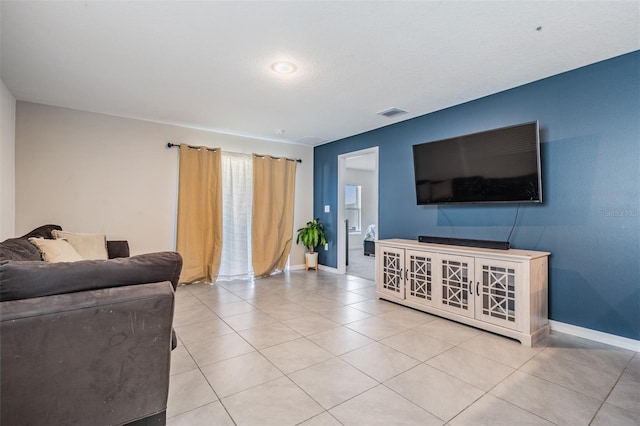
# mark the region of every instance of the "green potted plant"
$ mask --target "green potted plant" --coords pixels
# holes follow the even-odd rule
[[[317,246],[326,244],[327,242],[324,230],[324,225],[320,223],[318,218],[308,222],[305,226],[297,230],[297,236],[296,243],[301,243],[308,249],[308,253],[305,253],[305,262],[306,270],[313,268],[317,270],[318,260],[318,253],[314,250]]]

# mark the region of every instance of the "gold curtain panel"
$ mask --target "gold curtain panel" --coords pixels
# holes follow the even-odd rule
[[[293,239],[293,223],[296,162],[283,158],[279,159],[268,156],[253,156],[253,197],[252,220],[252,260],[255,277],[270,275],[276,270],[283,270],[290,252]]]
[[[222,189],[221,154],[219,149],[213,150],[204,147],[194,148],[180,143],[179,186],[177,232],[177,252],[183,256],[183,265],[180,282],[191,282],[200,280],[215,281],[219,270],[222,245]]]

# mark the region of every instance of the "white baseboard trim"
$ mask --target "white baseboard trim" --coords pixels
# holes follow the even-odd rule
[[[338,272],[337,268],[330,267],[323,265],[318,265],[320,270],[329,272],[333,273],[338,274]]]
[[[291,265],[287,268],[291,271],[300,270],[304,270],[305,268],[305,264],[301,264],[297,265]]]
[[[556,331],[606,344],[638,352],[640,352],[640,340],[636,340],[598,331],[560,322],[549,320],[550,326],[552,331]]]
[[[318,266],[320,270],[338,274],[338,269],[319,264]],[[289,271],[305,270],[306,266],[305,264],[301,264],[299,265],[290,265],[288,268]],[[312,268],[311,271],[313,271]]]
[[[548,320],[551,330],[590,340],[633,351],[640,352],[640,340],[636,340],[615,335],[573,325],[552,320]],[[320,270],[337,274],[339,269],[322,265],[318,265]],[[290,271],[301,270],[305,270],[305,264],[288,266]]]

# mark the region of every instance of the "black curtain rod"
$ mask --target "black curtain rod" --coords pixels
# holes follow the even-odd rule
[[[168,141],[167,146],[168,148],[179,147],[181,146],[178,144],[174,144]],[[202,147],[188,145],[187,144],[188,148],[195,149],[199,149]],[[299,163],[303,163],[301,159],[292,159],[290,160],[295,161]],[[215,152],[218,149],[212,148],[206,148],[207,150]],[[259,157],[264,158],[264,155],[252,154]],[[279,157],[271,157],[274,158],[281,158]],[[287,160],[289,160],[288,157]]]
[[[180,144],[174,144],[170,142],[168,144],[167,142],[167,147],[170,148],[176,147],[180,147]],[[187,145],[189,149],[199,149],[203,147]],[[217,151],[217,148],[205,148],[209,151],[211,151],[213,152]]]

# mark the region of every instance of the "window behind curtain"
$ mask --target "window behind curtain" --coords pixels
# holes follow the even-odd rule
[[[226,280],[247,278],[253,275],[251,252],[251,225],[253,174],[252,154],[241,154],[222,151],[222,168],[223,206],[222,219],[223,227],[222,250],[220,269],[218,275],[218,279]]]

